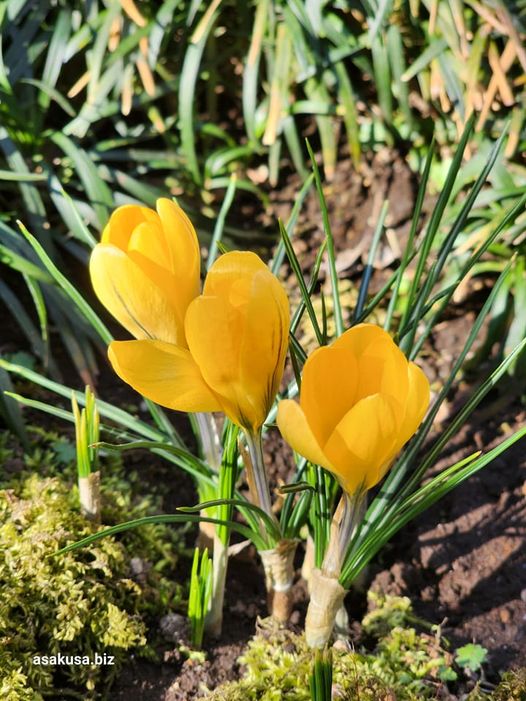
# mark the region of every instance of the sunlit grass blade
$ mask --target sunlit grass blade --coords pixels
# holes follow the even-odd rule
[[[428,484],[413,494],[405,501],[401,502],[392,519],[384,526],[375,529],[348,561],[344,567],[339,580],[343,587],[348,587],[353,580],[372,558],[392,537],[400,529],[413,519],[467,479],[491,463],[504,452],[526,436],[526,428],[522,428],[506,439],[488,453],[481,455],[475,454],[457,463],[446,471],[447,475],[439,474]]]
[[[413,312],[415,302],[423,274],[430,255],[431,249],[437,233],[459,170],[461,165],[465,150],[473,130],[474,116],[468,122],[457,147],[443,187],[426,229],[418,257],[417,264],[412,283],[408,296],[406,310],[402,319],[401,328],[407,323],[409,315]],[[412,347],[416,331],[416,327],[404,340],[400,347],[408,354]]]
[[[243,86],[242,95],[243,113],[247,134],[251,141],[257,142],[255,118],[257,107],[257,99],[259,67],[268,18],[269,6],[269,0],[263,0],[257,3],[249,48],[243,73]]]
[[[461,281],[465,280],[471,271],[481,258],[491,247],[505,229],[515,221],[520,212],[522,212],[526,203],[526,194],[508,211],[500,222],[480,246],[478,246],[463,266],[452,284],[429,302],[433,305],[440,300],[440,303],[435,310],[429,317],[426,323],[425,327],[414,346],[409,356],[411,360],[416,357],[424,343],[428,337],[432,329],[446,309]],[[425,317],[428,311],[426,308],[423,315]]]
[[[437,258],[427,275],[421,290],[412,298],[415,302],[415,308],[411,315],[416,320],[420,319],[422,310],[434,285],[437,281],[448,259],[455,242],[462,230],[472,209],[476,199],[494,165],[502,146],[505,135],[505,132],[494,145],[484,167],[470,191],[454,223],[439,250]],[[410,332],[412,334],[411,347],[416,329],[415,325]],[[403,326],[400,331],[401,339],[404,335]]]
[[[97,332],[102,340],[106,343],[111,342],[112,336],[108,329],[81,295],[57,267],[50,258],[40,243],[26,228],[20,221],[19,226],[23,234],[32,247],[47,270],[55,281],[73,303],[88,322]]]
[[[162,440],[166,438],[164,433],[135,417],[131,414],[109,403],[99,399],[98,406],[101,415],[132,431],[141,436],[150,440]],[[0,359],[0,367],[23,378],[63,397],[69,401],[71,397],[71,388],[56,382],[36,372],[17,364]],[[75,396],[80,406],[84,406],[84,394],[76,391]],[[67,412],[60,417],[70,420],[71,412]]]
[[[318,166],[316,161],[315,156],[310,144],[307,139],[306,143],[311,161],[322,214],[323,226],[327,243],[327,250],[329,271],[332,289],[336,335],[339,336],[343,333],[343,319],[336,266],[336,258],[334,242],[325,198]]]
[[[487,394],[498,382],[526,346],[526,338],[514,350],[498,367],[477,389],[425,455],[406,481],[402,484],[403,477],[411,466],[417,450],[428,430],[429,423],[425,423],[423,427],[399,467],[392,470],[380,492],[371,505],[367,513],[365,523],[360,534],[360,539],[364,538],[370,530],[376,528],[379,524],[386,523],[402,497],[416,487],[420,482],[425,473],[434,463],[444,448],[452,438],[466,422],[469,417]]]
[[[378,518],[382,517],[390,501],[398,499],[402,490],[405,494],[423,475],[425,470],[432,464],[432,460],[427,459],[421,463],[419,468],[412,472],[408,480],[405,479],[412,468],[417,455],[432,427],[433,422],[450,390],[460,370],[482,327],[502,284],[506,278],[506,271],[497,281],[471,329],[465,344],[440,392],[431,407],[415,438],[411,442],[401,458],[390,471],[379,493],[370,506],[366,516],[366,523],[362,533],[365,534],[370,525]],[[440,441],[443,448],[449,439],[482,400],[486,393],[502,375],[507,365],[506,360],[473,395],[471,406],[467,413],[462,413],[462,418],[460,422],[456,421],[444,432]],[[445,442],[441,441],[445,434]],[[435,450],[434,457],[439,454]]]
[[[331,701],[332,697],[332,687],[333,669],[332,650],[328,648],[314,651],[314,658],[311,675],[309,681],[311,701]]]
[[[102,538],[115,535],[143,525],[161,523],[197,523],[202,522],[215,524],[226,525],[234,531],[237,532],[245,538],[251,540],[258,548],[265,549],[265,542],[261,536],[246,526],[235,521],[225,522],[215,518],[203,517],[190,514],[159,514],[135,519],[113,526],[109,527],[85,537],[58,550],[55,554],[55,557],[92,544]]]
[[[285,226],[285,229],[290,239],[292,239],[293,234],[301,208],[310,189],[315,176],[311,173],[306,178],[296,198],[289,218]],[[279,244],[275,250],[270,267],[273,273],[277,275],[285,257],[286,253],[285,242],[280,238]]]
[[[384,231],[384,225],[388,210],[389,204],[386,200],[382,206],[370,246],[367,262],[363,272],[356,305],[353,317],[353,323],[356,324],[358,319],[362,313],[364,308],[370,283],[374,270],[374,264],[379,244]]]
[[[245,500],[233,499],[215,499],[192,506],[188,507],[179,507],[178,510],[187,513],[200,512],[218,506],[233,506],[238,507],[245,511],[252,511],[262,520],[265,525],[265,529],[272,538],[277,541],[280,539],[280,533],[274,521],[259,507]]]
[[[57,132],[52,135],[51,139],[71,160],[80,180],[84,187],[89,199],[93,204],[93,208],[96,213],[99,226],[102,229],[109,217],[109,214],[114,205],[113,196],[110,189],[100,176],[96,167],[84,151],[75,144],[75,142],[63,133]]]
[[[0,365],[0,416],[7,426],[19,439],[23,447],[27,450],[30,445],[26,430],[24,421],[19,402],[9,375]]]
[[[205,626],[205,621],[206,613],[208,609],[212,592],[212,564],[209,557],[207,548],[202,552],[196,547],[194,551],[194,555],[190,578],[190,590],[188,604],[188,615],[191,627],[191,640],[194,647],[201,648]]]
[[[232,174],[215,224],[212,238],[209,249],[207,261],[207,269],[210,269],[217,255],[218,247],[218,242],[220,242],[224,231],[226,217],[234,200],[237,178],[236,174]]]
[[[207,39],[217,18],[221,0],[212,0],[206,10],[192,34],[184,59],[179,82],[179,123],[181,138],[181,148],[186,160],[187,167],[196,183],[201,183],[202,179],[196,151],[194,110],[196,102],[197,83],[201,62]]]
[[[323,345],[323,338],[312,302],[303,275],[300,265],[295,253],[289,236],[283,224],[280,219],[279,224],[281,238],[290,264],[296,277],[302,298],[302,301],[307,311],[315,334],[319,344]]]
[[[432,164],[435,151],[435,143],[433,139],[427,152],[422,173],[420,179],[416,200],[409,233],[407,243],[404,249],[399,267],[396,273],[397,277],[389,303],[386,316],[385,325],[386,330],[390,328],[391,322],[399,297],[400,286],[403,280],[406,269],[414,254],[414,243],[421,216],[429,179]]]

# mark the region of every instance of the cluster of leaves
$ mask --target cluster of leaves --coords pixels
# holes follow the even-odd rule
[[[418,631],[422,626],[431,627],[424,622],[417,622],[407,598],[370,595],[373,608],[363,620],[364,634],[374,641],[374,650],[363,649],[352,651],[333,648],[333,697],[348,701],[376,701],[395,697],[399,701],[418,701],[437,697],[441,689],[445,692],[447,683],[461,678],[466,665],[459,663],[460,656],[454,657],[438,628],[434,634]],[[307,649],[303,637],[278,627],[268,619],[263,621],[258,632],[239,661],[246,667],[241,681],[223,685],[207,696],[209,700],[236,701],[274,701],[278,699],[289,701],[310,701],[308,681],[312,663],[312,651]],[[492,698],[476,690],[469,701],[478,701],[502,698],[498,689]]]
[[[35,699],[53,691],[57,685],[84,688],[84,698],[90,698],[96,687],[111,681],[131,651],[152,657],[153,649],[147,641],[148,633],[145,621],[161,615],[170,607],[181,605],[181,591],[171,578],[182,544],[162,525],[151,525],[132,533],[121,542],[109,537],[92,548],[57,558],[53,555],[61,546],[93,531],[93,527],[79,514],[78,495],[67,480],[58,476],[65,468],[59,457],[74,481],[74,447],[55,436],[48,436],[26,459],[26,465],[9,476],[6,470],[14,460],[4,432],[1,453],[4,470],[0,493],[0,532],[3,545],[0,561],[0,582],[3,593],[0,609],[0,686],[2,698]],[[103,487],[103,523],[121,521],[132,513],[140,516],[151,513],[154,506],[151,499],[138,498],[115,464],[117,477],[108,476]],[[34,655],[55,655],[60,652],[64,655],[88,656],[92,659],[96,653],[113,654],[114,666],[40,665],[34,663]]]

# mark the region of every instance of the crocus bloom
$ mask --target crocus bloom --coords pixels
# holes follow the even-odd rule
[[[184,321],[187,307],[200,292],[200,254],[198,241],[194,228],[182,209],[169,199],[162,198],[157,201],[157,211],[142,206],[132,205],[121,206],[115,210],[103,232],[101,242],[94,248],[90,262],[90,271],[93,287],[101,302],[122,325],[137,339],[156,339],[186,347]]]
[[[277,422],[283,437],[299,454],[331,471],[348,494],[353,494],[362,489],[370,489],[382,479],[395,456],[417,429],[428,407],[430,394],[428,381],[424,374],[413,362],[409,362],[387,333],[373,324],[360,324],[347,331],[330,346],[320,348],[310,355],[304,366],[299,404],[291,400],[284,400],[279,403]]]
[[[176,260],[178,274],[169,279],[166,273],[162,289],[156,289],[157,278],[137,274],[134,253],[131,264],[127,261],[116,270],[108,263],[103,281],[96,259],[94,285],[101,299],[112,312],[139,340],[110,343],[109,357],[115,371],[126,382],[146,397],[168,408],[190,412],[223,411],[235,424],[255,433],[265,420],[281,381],[287,348],[289,320],[288,300],[282,286],[259,257],[251,252],[231,252],[221,256],[211,267],[206,278],[202,295],[194,297],[193,271],[198,269],[194,259],[194,250],[185,242],[178,249],[170,238],[167,247]],[[162,260],[171,260],[160,246],[158,230],[150,226],[149,219],[143,227],[144,235],[140,242],[143,258],[149,250],[147,236],[150,231],[155,232],[156,272],[160,269]],[[139,281],[144,285],[138,297],[135,287]],[[130,256],[128,250],[119,255],[119,260]],[[189,273],[186,270],[184,254],[188,254]],[[131,239],[122,235],[122,248]],[[174,286],[170,297],[168,282]],[[164,203],[159,212],[162,221]],[[110,243],[113,226],[110,220]],[[143,327],[148,333],[138,334]],[[181,280],[182,292],[178,287]]]

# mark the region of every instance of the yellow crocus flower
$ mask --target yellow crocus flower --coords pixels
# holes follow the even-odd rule
[[[395,456],[414,433],[424,417],[430,398],[429,382],[422,371],[413,362],[409,362],[387,333],[379,327],[372,324],[360,324],[347,331],[331,345],[317,349],[306,361],[303,372],[299,404],[291,400],[281,400],[278,409],[277,422],[283,436],[296,452],[333,473],[348,494],[372,488],[383,478]]]
[[[92,256],[90,268],[94,288],[104,305],[138,340],[110,343],[109,357],[115,371],[126,382],[146,397],[168,408],[190,412],[223,411],[233,422],[252,433],[257,432],[267,416],[282,378],[288,340],[289,314],[287,297],[280,283],[258,256],[249,252],[231,252],[221,256],[211,267],[205,280],[203,294],[199,295],[199,251],[193,227],[179,208],[168,200],[158,200],[156,213],[144,207],[127,207],[116,210]]]
[[[115,210],[103,232],[100,245],[95,246],[90,261],[90,275],[95,292],[102,303],[121,324],[137,339],[156,339],[186,347],[184,321],[187,307],[200,292],[200,253],[198,240],[193,226],[181,208],[168,198],[160,198],[156,204],[157,211],[139,205],[124,205]]]

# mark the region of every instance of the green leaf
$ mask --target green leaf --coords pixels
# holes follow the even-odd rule
[[[343,332],[343,318],[338,283],[338,276],[336,268],[336,259],[334,241],[325,198],[318,166],[312,149],[307,139],[306,143],[311,161],[322,214],[323,224],[327,245],[327,250],[330,276],[332,291],[336,332],[336,336],[340,336]]]
[[[202,180],[196,152],[195,136],[196,132],[194,114],[196,99],[197,82],[202,58],[207,39],[217,18],[221,0],[212,0],[194,31],[185,54],[180,76],[179,89],[179,125],[181,137],[181,148],[186,160],[186,164],[196,183],[200,184]]]
[[[149,516],[136,519],[106,528],[100,531],[68,545],[62,548],[55,553],[55,557],[86,546],[87,546],[105,537],[114,535],[144,525],[162,523],[186,523],[190,522],[197,523],[203,522],[208,523],[226,525],[246,538],[250,540],[260,549],[265,549],[265,542],[260,535],[242,524],[232,521],[225,522],[219,519],[205,517],[188,514],[161,514],[159,515]]]
[[[458,665],[473,672],[477,672],[487,660],[488,653],[487,649],[478,644],[470,643],[456,650],[455,661]]]
[[[19,228],[53,278],[79,310],[80,312],[105,343],[110,343],[112,339],[111,333],[86,301],[69,281],[59,270],[47,254],[43,247],[38,241],[26,228],[21,222],[18,222]]]

